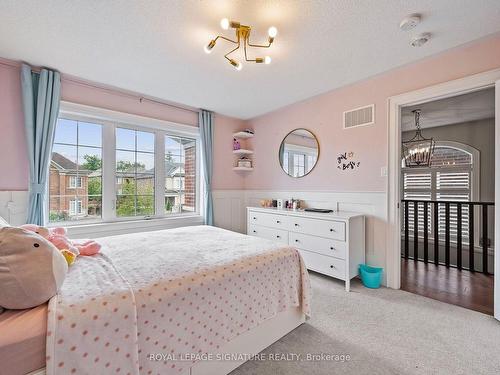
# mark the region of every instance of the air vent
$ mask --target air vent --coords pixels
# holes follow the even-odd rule
[[[359,108],[348,111],[343,112],[343,125],[344,129],[352,128],[354,127],[370,125],[374,124],[374,104]]]

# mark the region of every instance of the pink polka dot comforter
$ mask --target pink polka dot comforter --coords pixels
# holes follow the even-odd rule
[[[289,307],[300,306],[308,317],[310,292],[309,280],[302,260],[297,250],[269,241],[207,226],[198,226],[104,238],[102,254],[91,257],[80,257],[72,267],[59,294],[50,300],[47,339],[47,374],[185,374],[202,354],[210,353],[239,335],[251,329]]]

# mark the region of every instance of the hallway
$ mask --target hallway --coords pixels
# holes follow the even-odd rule
[[[455,268],[448,268],[442,265],[426,264],[420,261],[415,262],[411,259],[401,259],[401,289],[409,292],[427,297],[447,303],[456,305],[487,314],[493,315],[493,291],[494,279],[493,275],[488,275],[478,272],[473,273],[466,270],[461,271]]]

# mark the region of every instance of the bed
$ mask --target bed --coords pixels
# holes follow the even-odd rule
[[[310,286],[306,269],[297,250],[281,244],[208,226],[199,226],[102,238],[102,253],[93,257],[80,257],[69,273],[60,292],[48,302],[45,368],[34,373],[52,375],[79,373],[147,374],[151,373],[191,375],[226,374],[304,322],[309,313]]]

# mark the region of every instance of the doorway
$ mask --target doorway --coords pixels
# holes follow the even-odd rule
[[[498,235],[500,211],[494,203],[500,195],[499,182],[499,173],[494,173],[496,182],[492,184],[492,201],[472,201],[480,192],[481,185],[474,187],[476,177],[473,175],[475,147],[467,148],[471,144],[455,139],[446,139],[452,133],[441,128],[441,144],[436,149],[442,160],[454,153],[456,166],[461,155],[469,155],[468,166],[462,165],[463,171],[444,171],[434,179],[420,169],[422,176],[407,170],[406,177],[402,165],[401,143],[405,136],[405,118],[416,106],[431,109],[433,105],[440,107],[443,103],[483,95],[492,95],[495,114],[492,136],[499,145],[500,69],[389,98],[389,161],[388,198],[389,240],[387,274],[388,287],[397,288],[403,287],[408,290],[422,294],[451,303],[469,300],[458,304],[500,317],[500,298],[498,278],[491,276],[500,271],[499,246],[493,241]],[[495,165],[499,165],[500,155],[498,148],[490,152]],[[427,121],[436,125],[436,117],[428,116]],[[455,187],[459,184],[460,192],[446,188]],[[416,188],[422,182],[428,190]],[[493,282],[497,286],[493,295],[492,289]],[[468,270],[471,263],[476,268]],[[432,126],[434,132],[440,126]],[[467,185],[471,186],[469,190],[463,188]],[[488,178],[493,183],[493,175]],[[441,290],[435,287],[441,284]],[[409,189],[404,189],[404,182]],[[401,277],[404,271],[403,284]],[[431,173],[441,173],[437,170]]]

